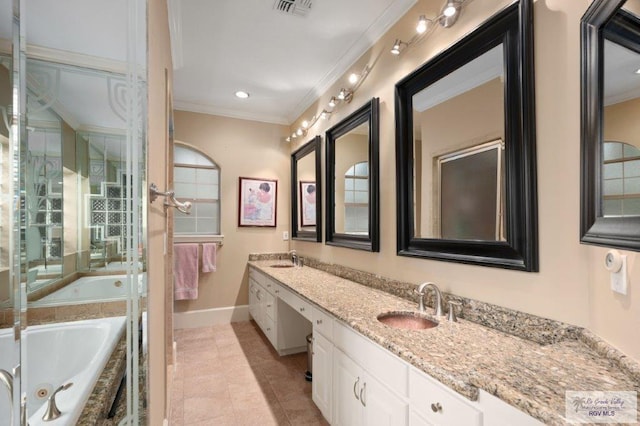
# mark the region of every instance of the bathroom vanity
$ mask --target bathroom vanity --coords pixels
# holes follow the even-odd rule
[[[253,295],[250,312],[280,354],[301,350],[308,328],[313,329],[313,400],[331,424],[437,425],[565,424],[565,390],[581,389],[638,390],[638,380],[620,369],[570,334],[554,343],[542,344],[461,319],[456,323],[433,317],[438,326],[425,330],[407,330],[392,328],[378,321],[377,316],[386,312],[416,312],[418,303],[309,267],[274,268],[273,264],[285,264],[285,260],[249,261],[250,288],[257,283],[272,296],[266,306],[267,319],[260,320],[260,307]],[[599,371],[598,377],[593,377],[592,371]],[[280,317],[280,313],[297,316]]]

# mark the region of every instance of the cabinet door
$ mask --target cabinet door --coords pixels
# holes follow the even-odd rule
[[[360,401],[364,408],[364,424],[368,426],[406,426],[408,423],[408,402],[404,401],[385,386],[368,374],[365,374],[364,381],[361,388],[360,395]]]
[[[313,368],[312,397],[313,401],[320,410],[327,421],[331,424],[332,392],[332,363],[333,347],[332,343],[321,334],[318,329],[314,328],[313,335]]]
[[[358,365],[341,351],[334,348],[333,367],[333,388],[334,392],[333,407],[333,426],[355,426],[362,425],[362,406],[359,399],[360,387],[363,383],[362,370]]]

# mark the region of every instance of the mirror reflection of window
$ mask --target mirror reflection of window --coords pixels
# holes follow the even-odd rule
[[[368,233],[369,219],[368,221],[369,177],[368,162],[359,162],[350,167],[345,174],[345,190],[344,197],[345,219],[345,233],[357,234],[361,233],[364,234]]]
[[[605,140],[603,144],[602,185],[602,212],[604,217],[617,217],[640,216],[640,121],[638,117],[640,113],[640,53],[631,48],[631,45],[625,47],[611,40],[604,39],[604,66],[603,135]]]
[[[504,47],[500,44],[415,94],[412,99],[413,116],[414,198],[414,235],[418,238],[466,239],[490,241],[506,241],[502,225],[504,169],[501,165],[503,153],[502,144],[505,130],[504,117],[505,88],[504,83]]]
[[[335,232],[345,234],[362,234],[367,235],[369,231],[369,195],[368,191],[369,183],[369,169],[368,165],[369,149],[369,127],[367,122],[356,127],[337,139],[335,145]]]
[[[436,227],[434,233],[445,239],[488,240],[500,240],[503,232],[502,213],[503,181],[502,176],[503,150],[502,141],[495,141],[445,155],[437,158],[439,190],[437,218],[433,221]]]
[[[603,213],[604,217],[625,216],[640,216],[640,149],[635,146],[621,142],[605,141],[603,153],[603,185],[602,189],[603,195]]]
[[[174,147],[174,189],[177,200],[181,202],[190,201],[192,205],[191,214],[187,215],[176,210],[174,217],[174,235],[220,235],[220,181],[220,170],[216,163],[204,154],[192,148],[177,143]]]

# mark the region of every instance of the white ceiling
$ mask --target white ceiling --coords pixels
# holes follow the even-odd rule
[[[273,8],[276,0],[169,0],[170,23],[174,64],[174,105],[176,109],[208,113],[289,125],[300,115],[324,92],[401,17],[418,0],[312,0],[312,8],[305,17],[286,14]],[[239,89],[250,93],[250,99],[241,100],[233,95]]]

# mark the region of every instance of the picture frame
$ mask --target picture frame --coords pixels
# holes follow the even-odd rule
[[[239,194],[238,227],[276,227],[277,209],[277,180],[270,179],[243,177],[239,177]]]
[[[316,226],[316,190],[317,186],[315,181],[299,181],[300,193],[299,197],[301,205],[300,212],[300,227],[309,227]]]

